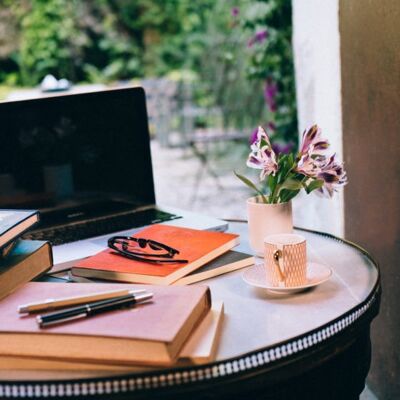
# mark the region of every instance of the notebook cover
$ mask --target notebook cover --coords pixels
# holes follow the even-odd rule
[[[38,211],[34,210],[21,210],[5,209],[0,209],[0,250],[19,237],[39,221],[39,215]]]
[[[209,262],[203,266],[184,277],[174,282],[173,285],[183,285],[190,284],[204,280],[249,266],[254,264],[255,260],[254,256],[244,253],[232,250],[224,254]]]
[[[209,291],[207,286],[179,287],[145,286],[124,284],[100,283],[84,283],[78,284],[64,283],[30,282],[0,302],[0,315],[2,315],[2,321],[0,325],[0,335],[7,332],[44,335],[59,335],[98,336],[118,338],[131,338],[164,342],[171,342],[175,339],[184,323],[190,316],[195,306],[204,299],[206,309],[210,307]],[[144,288],[154,294],[151,303],[126,309],[109,312],[40,330],[36,322],[36,315],[21,316],[17,311],[19,305],[42,301],[51,298],[60,298],[126,288]]]
[[[96,277],[111,280],[110,275],[104,276],[100,272],[110,273],[114,280],[128,280],[134,282],[160,284],[169,284],[183,276],[184,276],[227,251],[238,243],[238,235],[218,232],[204,231],[166,225],[153,225],[133,235],[135,237],[150,239],[163,243],[180,251],[175,257],[188,260],[188,264],[164,264],[158,265],[129,259],[116,253],[110,249],[105,250],[91,257],[78,261],[72,269],[72,273],[77,276]]]

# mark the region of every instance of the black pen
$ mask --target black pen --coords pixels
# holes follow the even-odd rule
[[[57,312],[50,313],[45,315],[41,315],[36,318],[38,325],[42,328],[53,325],[75,320],[88,317],[105,312],[118,309],[147,301],[153,297],[153,293],[145,293],[135,294],[133,293],[128,295],[110,299],[85,304],[81,306],[70,308]]]

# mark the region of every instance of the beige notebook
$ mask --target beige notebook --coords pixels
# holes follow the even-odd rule
[[[178,359],[178,365],[183,364],[200,364],[214,361],[219,342],[224,312],[224,307],[223,302],[215,302],[211,309],[200,324],[195,330],[183,347]],[[138,367],[132,366],[113,364],[76,362],[71,361],[29,357],[5,356],[0,356],[0,370],[48,370],[71,371],[83,370],[90,371],[113,371],[130,372],[141,371],[155,368],[151,366],[142,366]]]
[[[153,364],[166,365],[175,363],[179,354],[190,335],[206,315],[211,306],[210,290],[205,286],[170,287],[129,285],[106,283],[83,283],[82,284],[30,282],[0,302],[0,314],[2,318],[0,326],[0,355],[52,358],[63,360],[67,359],[85,362],[98,362],[128,364]],[[140,304],[132,308],[116,310],[54,326],[44,329],[39,329],[34,315],[22,316],[16,311],[20,305],[44,300],[50,298],[62,298],[125,288],[143,288],[155,294],[153,299],[146,304]]]
[[[224,306],[223,302],[214,302],[210,311],[199,326],[191,336],[181,352],[178,361],[188,361],[194,364],[201,364],[215,360],[216,353],[222,328],[222,324],[224,313]]]

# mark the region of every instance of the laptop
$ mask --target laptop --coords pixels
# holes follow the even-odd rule
[[[75,94],[28,100],[0,103],[1,138],[0,155],[0,208],[38,209],[41,213],[41,221],[35,230],[27,235],[28,239],[50,240],[53,244],[54,262],[59,263],[91,255],[105,247],[107,238],[111,234],[127,234],[153,223],[163,223],[199,229],[224,231],[228,226],[225,221],[177,209],[156,206],[150,147],[150,141],[144,89],[140,88],[124,88],[96,92]]]

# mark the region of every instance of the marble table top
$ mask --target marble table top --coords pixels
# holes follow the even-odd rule
[[[372,302],[374,290],[376,292],[379,279],[378,268],[366,252],[356,246],[328,235],[300,230],[295,231],[307,239],[308,260],[326,265],[334,272],[329,280],[307,291],[288,295],[275,294],[249,285],[242,279],[243,269],[201,282],[210,286],[213,300],[224,301],[225,313],[215,364],[211,367],[201,366],[194,376],[216,377],[244,369],[250,369],[286,356],[322,342],[354,323],[368,308],[368,302]],[[0,372],[0,381],[42,380],[110,377],[118,375],[118,372],[106,371],[4,371]],[[253,254],[247,240],[247,223],[232,222],[228,231],[240,234],[241,244],[235,249]],[[130,373],[163,372],[160,368],[134,367]],[[165,380],[169,376],[166,369]]]

